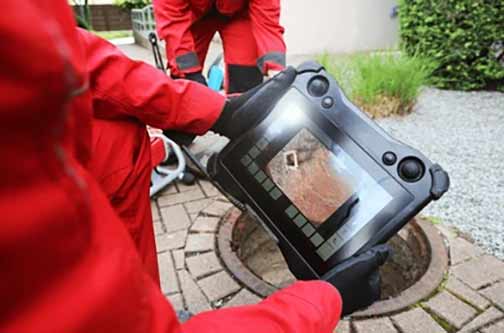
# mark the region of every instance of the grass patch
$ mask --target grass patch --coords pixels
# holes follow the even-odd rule
[[[94,33],[102,38],[109,40],[114,39],[122,38],[131,37],[133,36],[133,32],[130,30],[119,30],[115,31],[93,31],[93,33]]]
[[[450,324],[448,321],[441,317],[436,314],[428,308],[424,306],[421,305],[421,308],[429,314],[445,331],[449,333],[453,333],[457,332],[457,328]]]
[[[399,52],[384,52],[371,54],[360,54],[344,57],[334,57],[327,54],[322,55],[319,60],[332,75],[336,78],[347,95],[362,109],[372,117],[384,117],[394,114],[405,114],[410,113],[423,85],[429,84],[429,78],[435,68],[433,62],[424,58],[407,56]]]
[[[440,217],[432,216],[422,216],[422,218],[423,218],[431,223],[431,224],[436,225],[440,225],[444,223]]]

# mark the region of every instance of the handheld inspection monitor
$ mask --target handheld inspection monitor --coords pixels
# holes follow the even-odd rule
[[[439,199],[449,186],[448,174],[439,166],[434,164],[418,151],[393,139],[346,98],[336,82],[321,65],[310,61],[297,68],[298,74],[292,86],[276,104],[271,107],[268,114],[257,126],[230,143],[209,162],[209,172],[222,189],[236,198],[269,230],[278,243],[292,272],[300,279],[330,279],[332,267],[350,257],[388,240],[425,206],[432,200]]]

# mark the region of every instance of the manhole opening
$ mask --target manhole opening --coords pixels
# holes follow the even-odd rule
[[[294,282],[295,278],[289,270],[279,248],[266,231],[247,214],[242,214],[237,219],[233,229],[231,243],[236,255],[246,268],[262,281],[275,289],[282,288]],[[382,281],[382,300],[396,297],[412,286],[424,275],[428,268],[431,260],[431,254],[429,242],[416,223],[410,223],[388,242],[392,249],[393,253],[386,264],[380,270]]]

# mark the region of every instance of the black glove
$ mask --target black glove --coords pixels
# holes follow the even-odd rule
[[[390,253],[390,248],[386,245],[378,245],[364,253],[348,259],[332,269],[327,275],[327,281],[337,288],[341,295],[343,300],[343,316],[347,315],[364,308],[379,300],[381,293],[379,267],[385,263]]]
[[[193,142],[195,140],[196,136],[195,134],[188,133],[175,131],[173,130],[163,130],[163,134],[170,139],[180,146],[190,146]]]
[[[185,75],[185,79],[197,82],[203,85],[207,86],[207,82],[205,78],[202,74],[202,72],[196,72],[194,73],[186,73]]]
[[[292,67],[289,67],[271,79],[241,95],[236,97],[232,97],[228,99],[220,116],[212,128],[213,131],[229,138],[233,139],[244,133],[266,117],[268,112],[290,87],[297,74],[296,70]]]

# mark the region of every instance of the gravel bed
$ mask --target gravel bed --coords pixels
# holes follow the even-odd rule
[[[431,204],[421,214],[440,218],[443,222],[454,226],[463,232],[468,234],[489,253],[504,260],[504,94],[493,92],[461,92],[427,89],[421,94],[414,113],[405,117],[395,117],[379,120],[379,124],[396,138],[419,149],[434,161],[439,163],[449,172],[451,180],[451,190],[440,200]]]

